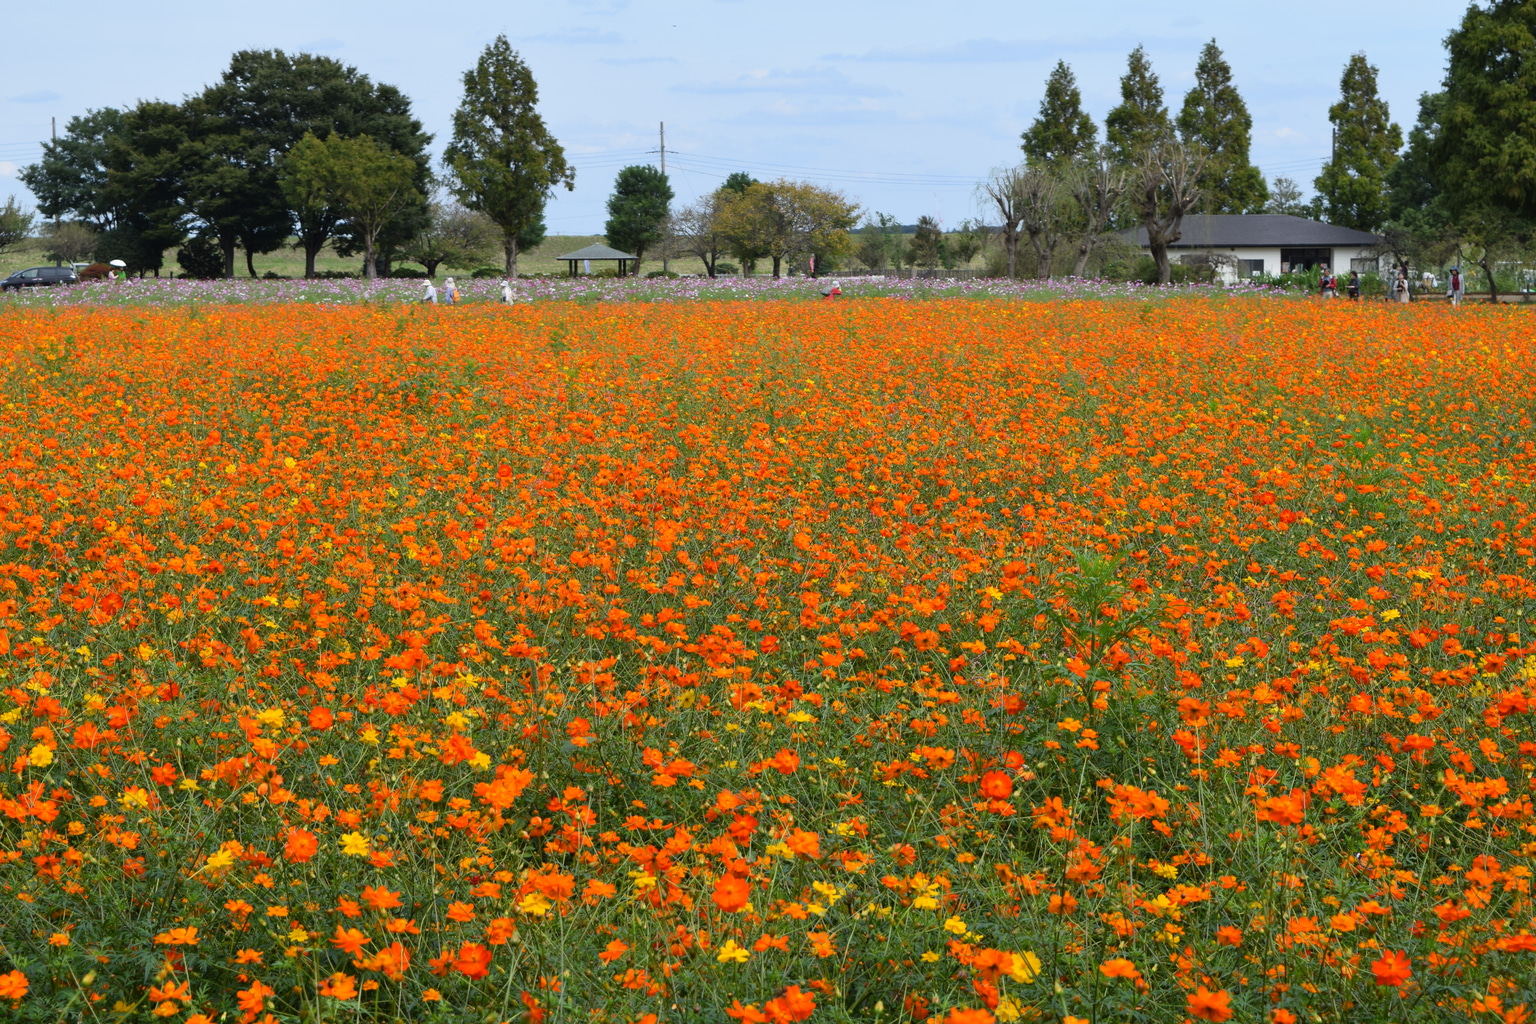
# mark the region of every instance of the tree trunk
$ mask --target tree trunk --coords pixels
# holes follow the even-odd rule
[[[365,279],[371,280],[377,278],[377,254],[375,249],[373,236],[370,234],[365,236],[365,248],[363,273]]]
[[[518,244],[516,233],[504,232],[505,274],[508,280],[515,280],[517,276]]]
[[[1018,239],[1016,234],[1007,234],[1004,238],[1004,244],[1007,257],[1007,279],[1013,280],[1016,274]]]
[[[435,280],[436,276],[436,270],[441,261],[435,260],[423,261],[423,265],[426,269],[427,275],[430,280]]]
[[[1168,243],[1157,243],[1149,243],[1149,247],[1156,266],[1158,283],[1164,285],[1171,283],[1171,267],[1168,255]]]
[[[1081,241],[1076,259],[1074,263],[1073,276],[1079,278],[1083,277],[1096,241],[1096,236],[1088,236]]]
[[[778,280],[781,276],[781,256],[775,254],[772,258],[772,278]]]
[[[1489,302],[1497,304],[1499,300],[1497,288],[1493,272],[1493,264],[1489,261],[1480,261],[1478,265],[1484,270],[1489,282]]]
[[[235,260],[236,246],[232,240],[228,244],[221,242],[221,247],[224,258],[224,279],[233,279],[235,272]]]
[[[257,274],[254,267],[253,254],[248,247],[245,251],[246,263],[249,277],[256,278]]]
[[[310,280],[316,276],[316,263],[318,254],[324,243],[323,239],[317,243],[306,239],[304,243],[305,259],[305,277]]]

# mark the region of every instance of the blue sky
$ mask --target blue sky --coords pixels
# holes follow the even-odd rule
[[[15,171],[36,158],[53,116],[61,124],[89,108],[130,105],[141,98],[178,99],[217,79],[236,49],[267,48],[324,53],[404,90],[441,153],[466,70],[489,40],[504,32],[531,67],[541,90],[540,110],[578,172],[575,193],[562,192],[547,212],[551,233],[600,233],[614,176],[622,165],[655,161],[658,122],[667,122],[668,170],[680,202],[707,193],[732,170],[815,181],[909,224],[926,213],[951,226],[976,213],[973,185],[991,168],[1019,159],[1018,136],[1036,115],[1046,76],[1058,58],[1069,61],[1096,122],[1116,103],[1127,52],[1144,43],[1175,112],[1189,86],[1199,49],[1214,36],[1254,117],[1253,157],[1268,178],[1287,175],[1308,187],[1329,149],[1328,111],[1349,55],[1362,49],[1380,70],[1380,87],[1406,134],[1420,93],[1437,88],[1445,63],[1442,41],[1465,7],[1408,0],[1386,8],[1238,3],[973,0],[964,4],[852,0],[833,5],[806,0],[556,0],[535,4],[442,7],[377,0],[368,7],[273,0],[242,6],[163,2],[62,9],[54,5],[21,5],[6,12],[7,53],[0,69],[0,193],[31,202]]]

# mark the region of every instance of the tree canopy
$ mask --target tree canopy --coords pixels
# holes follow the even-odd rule
[[[1313,184],[1322,200],[1322,209],[1329,222],[1367,231],[1376,231],[1385,222],[1388,212],[1387,176],[1403,142],[1401,128],[1390,120],[1388,105],[1377,92],[1377,71],[1361,52],[1351,56],[1341,77],[1341,99],[1329,108],[1329,118],[1334,127],[1334,152]]]
[[[1072,71],[1064,61],[1059,60],[1048,78],[1037,118],[1022,135],[1022,148],[1030,164],[1052,164],[1078,157],[1092,150],[1096,146],[1097,129],[1092,119],[1082,108],[1081,94]]]
[[[575,173],[567,164],[563,150],[537,112],[538,91],[531,71],[503,34],[485,48],[475,67],[463,75],[464,97],[453,117],[453,138],[443,157],[452,179],[452,190],[466,207],[486,213],[502,230],[506,275],[515,277],[520,235],[542,218],[545,205],[559,185],[573,190]]]
[[[1142,46],[1138,45],[1129,55],[1127,70],[1120,83],[1122,101],[1105,116],[1105,137],[1117,161],[1127,165],[1135,164],[1141,155],[1171,132],[1172,128],[1160,83]]]
[[[607,203],[608,218],[605,227],[605,235],[609,244],[643,259],[646,250],[652,248],[664,239],[664,227],[674,195],[666,176],[650,165],[633,165],[621,169],[616,177],[614,190]]]
[[[1267,188],[1261,171],[1250,162],[1252,119],[1234,83],[1231,68],[1213,39],[1203,47],[1195,72],[1195,83],[1186,96],[1176,124],[1185,144],[1203,151],[1203,163],[1198,185],[1200,196],[1196,210],[1207,213],[1234,214],[1261,212],[1267,198]]]

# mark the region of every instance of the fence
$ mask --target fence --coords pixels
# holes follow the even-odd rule
[[[857,278],[874,278],[908,280],[978,280],[991,278],[984,268],[908,268],[872,270],[864,269],[831,271],[821,275],[822,278],[852,279]],[[757,272],[740,276],[755,278],[771,278],[772,274],[768,272]],[[784,277],[805,277],[802,273],[790,274],[784,273]]]

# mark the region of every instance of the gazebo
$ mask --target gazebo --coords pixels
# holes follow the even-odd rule
[[[600,243],[595,243],[575,251],[556,258],[567,262],[569,276],[573,277],[578,276],[578,263],[585,261],[617,261],[618,276],[623,277],[638,270],[639,257],[618,250]],[[629,261],[633,261],[634,267],[625,266]]]

